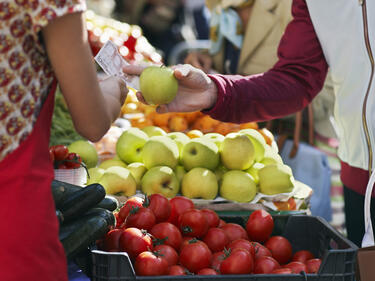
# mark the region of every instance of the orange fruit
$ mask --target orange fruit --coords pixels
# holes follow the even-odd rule
[[[192,139],[194,138],[198,138],[203,136],[203,133],[199,130],[193,129],[195,130],[191,130],[186,133],[187,136],[190,136],[188,137]]]
[[[257,132],[261,133],[265,140],[268,145],[272,145],[273,140],[274,142],[274,137],[272,133],[272,132],[265,128],[262,128],[257,130],[259,131]]]
[[[173,116],[169,119],[168,126],[171,132],[172,131],[177,131],[182,132],[187,130],[188,128],[188,123],[186,119],[182,116],[176,115],[177,116]]]
[[[254,129],[258,129],[258,124],[255,122],[250,122],[246,123],[243,123],[239,125],[240,129],[245,129],[249,128]]]
[[[193,123],[192,128],[192,129],[196,129],[201,131],[204,133],[206,133],[213,132],[214,128],[221,122],[219,121],[214,119],[207,115],[203,115],[205,116],[200,117]]]
[[[168,126],[168,123],[171,116],[171,113],[168,113],[160,114],[156,112],[152,112],[154,113],[150,113],[150,117],[151,117],[154,124],[154,125],[159,126],[159,127]]]
[[[184,113],[184,116],[188,123],[189,124],[193,124],[195,120],[201,116],[203,116],[203,113],[202,113],[198,111],[196,112]]]
[[[225,136],[225,135],[229,133],[237,130],[238,129],[238,125],[233,123],[225,122],[221,122],[214,128],[214,132],[220,133],[221,134]]]

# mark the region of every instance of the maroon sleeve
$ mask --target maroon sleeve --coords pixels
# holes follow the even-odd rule
[[[217,102],[213,108],[204,112],[214,118],[223,121],[240,123],[254,121],[262,121],[282,117],[298,111],[306,106],[322,88],[327,72],[327,64],[310,18],[305,0],[294,0],[292,8],[293,19],[287,27],[278,47],[278,55],[279,59],[272,69],[264,73],[250,76],[230,75],[210,75],[211,79],[215,82],[218,88]]]

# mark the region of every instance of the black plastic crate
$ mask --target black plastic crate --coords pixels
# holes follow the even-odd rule
[[[92,281],[114,281],[137,280],[149,281],[170,280],[208,280],[227,281],[234,280],[265,281],[297,281],[301,280],[338,281],[355,281],[356,258],[356,254],[358,247],[339,233],[323,219],[318,217],[303,215],[273,215],[275,225],[273,235],[282,235],[287,238],[291,242],[294,252],[301,250],[309,250],[316,256],[321,258],[322,262],[318,274],[299,274],[279,275],[273,274],[227,275],[221,275],[205,276],[201,275],[181,276],[157,276],[153,277],[141,276],[136,276],[133,267],[127,254],[125,253],[112,253],[94,250],[92,252],[92,260],[93,264]],[[220,217],[227,222],[233,222],[245,225],[249,215],[240,215],[232,214],[226,215],[220,214]]]

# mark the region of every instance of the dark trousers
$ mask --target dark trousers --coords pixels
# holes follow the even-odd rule
[[[347,236],[349,240],[350,240],[358,246],[361,247],[362,239],[365,231],[364,226],[364,200],[365,196],[358,193],[344,186],[344,192],[345,214],[345,220],[347,232]],[[375,198],[372,198],[371,203],[371,214],[373,227],[375,227]]]

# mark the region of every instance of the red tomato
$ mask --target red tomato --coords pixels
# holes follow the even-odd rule
[[[156,223],[167,221],[170,215],[171,211],[171,206],[169,201],[165,196],[156,193],[149,196],[148,195],[149,204],[147,207],[152,210],[155,215],[156,221]]]
[[[292,256],[292,246],[289,241],[285,238],[281,236],[271,236],[273,237],[269,238],[265,244],[265,248],[266,247],[271,251],[272,257],[276,259],[280,264],[285,264],[289,262]]]
[[[314,256],[310,251],[304,250],[300,250],[295,253],[292,258],[292,261],[298,261],[304,263],[306,263],[307,260],[315,258],[314,257]]]
[[[223,274],[248,274],[252,272],[254,267],[254,262],[253,258],[250,253],[246,250],[245,249],[237,248],[238,249],[231,250],[229,255],[224,258],[220,265],[220,273]]]
[[[182,240],[182,236],[180,230],[174,225],[168,222],[163,222],[155,225],[151,228],[150,233],[153,237],[154,239],[154,243],[157,244],[164,243],[164,244],[172,246],[176,251],[179,251]]]
[[[67,146],[63,145],[56,145],[51,147],[54,153],[54,157],[55,161],[61,161],[65,159],[68,156],[69,152]]]
[[[235,223],[228,223],[223,226],[220,228],[224,230],[228,237],[229,241],[230,242],[231,242],[238,239],[244,239],[248,240],[248,236],[245,229],[240,225]]]
[[[120,228],[123,223],[123,220],[119,217],[119,213],[117,212],[112,213],[114,214],[116,221],[116,226],[114,227],[119,228]]]
[[[179,258],[179,263],[183,266],[187,268],[191,272],[196,273],[200,270],[211,266],[211,262],[212,254],[208,247],[205,243],[201,241],[196,241],[198,242],[186,244],[181,250]]]
[[[104,237],[103,242],[103,250],[110,252],[115,252],[120,251],[120,244],[119,246],[121,234],[123,233],[123,230],[121,229],[112,229],[114,230],[110,230]]]
[[[197,273],[197,275],[218,275],[218,274],[214,269],[210,268],[204,268],[200,270]]]
[[[321,259],[317,258],[312,259],[306,261],[307,272],[310,273],[317,273],[319,270],[321,263]]]
[[[173,265],[169,267],[168,271],[168,275],[174,275],[172,276],[182,275],[186,275],[186,269],[179,265]]]
[[[217,252],[212,255],[211,266],[215,271],[219,272],[221,262],[224,260],[225,256],[224,251],[219,251],[221,252]]]
[[[251,241],[261,242],[261,243],[266,241],[270,236],[272,233],[274,225],[273,219],[271,215],[267,212],[264,210],[256,210],[250,215],[246,225],[246,229],[248,234]]]
[[[250,256],[255,257],[255,248],[252,242],[249,241],[245,239],[237,239],[233,241],[225,248],[227,248],[233,250],[233,249],[240,248],[247,250],[252,255]]]
[[[125,221],[125,220],[128,215],[130,211],[133,207],[142,207],[144,200],[143,198],[136,196],[129,198],[120,209],[119,214],[119,218],[123,220],[121,221]]]
[[[199,240],[196,238],[187,236],[183,236],[182,239],[181,245],[180,246],[180,250],[179,250],[180,252],[182,248],[186,245],[188,245],[188,244],[197,242]]]
[[[128,254],[131,259],[135,259],[139,254],[150,249],[151,251],[153,247],[151,238],[146,232],[136,228],[126,228],[121,235],[120,240],[120,250],[128,253]]]
[[[227,223],[223,220],[221,219],[220,218],[218,227],[221,227],[225,225]]]
[[[218,227],[220,220],[220,219],[217,213],[214,211],[210,209],[201,209],[201,213],[202,211],[206,217],[209,227],[209,228],[214,227]]]
[[[215,227],[211,228],[210,228],[204,237],[203,240],[205,242],[212,252],[215,252],[222,251],[224,248],[229,242],[229,240],[224,230],[220,228]]]
[[[150,209],[142,207],[134,207],[129,213],[125,220],[124,224],[126,228],[133,227],[141,229],[150,230],[155,224],[156,219],[154,214]]]
[[[168,271],[168,264],[166,260],[158,256],[157,256],[152,252],[148,251],[144,251],[137,256],[135,262],[135,270],[137,275],[144,276],[151,276],[166,275]]]
[[[274,270],[270,273],[273,274],[292,274],[292,270],[289,268],[279,268]]]
[[[79,168],[81,167],[82,161],[81,157],[76,153],[69,153],[67,157],[65,158],[65,162],[64,162],[66,166],[70,169],[74,169]]]
[[[252,242],[254,247],[255,255],[254,253],[255,260],[259,259],[260,257],[267,256],[272,256],[272,254],[270,250],[261,244],[257,242]]]
[[[183,196],[175,196],[174,198],[170,199],[171,211],[170,218],[169,216],[168,222],[170,222],[176,225],[177,225],[179,216],[185,211],[189,209],[194,209],[194,204],[192,200]]]
[[[179,217],[178,221],[178,225],[181,231],[184,235],[194,237],[198,237],[198,238],[202,237],[207,233],[208,229],[208,223],[206,217],[202,211],[195,209],[189,209],[182,213]]]
[[[288,268],[292,270],[292,273],[298,274],[302,271],[307,272],[307,268],[305,264],[301,262],[297,261],[293,261],[283,266],[284,268]]]
[[[59,166],[56,168],[61,169],[68,169],[68,168],[65,164],[61,163],[57,165]]]
[[[172,247],[168,245],[157,245],[156,247],[155,245],[153,252],[154,252],[158,253],[161,257],[167,260],[169,266],[171,266],[177,264],[178,260],[178,255],[175,249]]]
[[[51,162],[54,163],[55,160],[54,151],[52,147],[50,147],[49,150],[49,154]]]
[[[261,257],[255,261],[254,270],[253,272],[256,274],[266,274],[270,273],[274,270],[280,268],[280,266],[278,262],[273,258],[269,256],[265,256]]]

